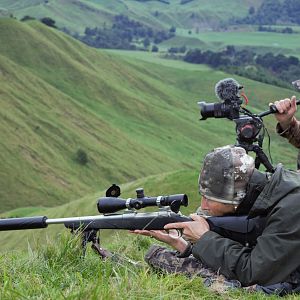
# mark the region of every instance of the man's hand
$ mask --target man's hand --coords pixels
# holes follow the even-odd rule
[[[190,217],[195,221],[189,222],[171,223],[164,226],[165,231],[166,230],[175,229],[181,229],[183,234],[184,239],[193,243],[195,242],[202,237],[202,235],[208,231],[209,231],[209,225],[207,221],[202,217],[195,214],[190,215]]]
[[[138,234],[151,237],[156,239],[157,240],[165,243],[169,245],[177,250],[182,253],[186,248],[188,244],[182,237],[178,236],[177,232],[175,230],[173,231],[171,230],[168,232],[164,230],[133,230],[135,231],[130,231],[130,233]]]
[[[296,98],[294,95],[291,99],[286,98],[286,99],[281,100],[274,103],[278,111],[279,112],[275,114],[275,117],[280,124],[281,127],[283,131],[287,129],[289,127],[296,112],[297,111]]]

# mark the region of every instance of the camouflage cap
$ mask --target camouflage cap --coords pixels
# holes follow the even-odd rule
[[[241,200],[245,197],[246,191],[246,186],[254,170],[254,159],[246,153],[244,149],[240,147],[230,146],[226,146],[218,148],[207,154],[204,160],[202,170],[199,176],[199,192],[208,199],[219,202],[233,204],[239,204]]]

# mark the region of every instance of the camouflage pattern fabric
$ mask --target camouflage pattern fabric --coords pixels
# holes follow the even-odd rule
[[[152,245],[148,251],[145,256],[145,261],[152,267],[157,270],[167,273],[173,273],[184,274],[190,277],[195,276],[207,277],[212,276],[216,273],[208,268],[204,267],[202,263],[191,255],[191,256],[183,258],[177,257],[177,252],[158,245]]]
[[[200,173],[198,181],[199,185],[199,192],[208,199],[219,202],[224,203],[234,204],[238,205],[245,196],[247,183],[248,183],[255,167],[254,159],[246,153],[245,148],[234,146],[225,146],[223,147],[216,148],[205,156],[202,169]]]
[[[223,294],[232,289],[238,288],[242,288],[241,283],[237,280],[228,280],[225,276],[218,274],[220,275],[216,275],[209,277],[205,278],[204,283],[204,285],[210,289],[212,291],[221,294]]]
[[[236,280],[227,280],[224,276],[217,273],[212,270],[204,265],[197,259],[191,255],[187,257],[181,258],[177,257],[177,252],[161,246],[157,245],[152,245],[148,251],[145,256],[145,261],[153,268],[157,271],[165,273],[183,274],[189,277],[198,276],[204,278],[204,285],[208,287],[211,290],[218,293],[223,293],[233,288],[241,288],[241,283]]]

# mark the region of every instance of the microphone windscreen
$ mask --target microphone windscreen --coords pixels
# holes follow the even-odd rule
[[[222,80],[221,80],[216,84],[215,89],[216,96],[221,100],[224,101],[236,101],[238,96],[239,89],[242,87],[240,85],[235,79],[231,78],[226,78]]]

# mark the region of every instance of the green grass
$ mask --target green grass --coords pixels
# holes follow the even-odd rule
[[[96,7],[91,3],[85,3],[88,1],[76,1],[72,2],[66,1],[52,0],[47,3],[43,0],[39,1],[30,0],[26,1],[12,1],[0,0],[0,7],[4,7],[10,10],[18,19],[22,19],[26,15],[34,17],[38,19],[45,17],[49,17],[54,19],[60,28],[64,27],[73,32],[84,32],[85,27],[103,26],[103,22],[110,24],[115,13],[103,7]]]
[[[0,274],[1,290],[0,295],[1,299],[112,299],[278,299],[274,297],[268,297],[258,293],[250,294],[241,290],[229,291],[223,295],[213,293],[203,286],[202,278],[197,277],[187,278],[182,275],[165,275],[156,273],[143,262],[143,255],[150,244],[150,239],[137,237],[133,239],[126,239],[121,235],[110,245],[111,249],[118,253],[122,253],[121,259],[117,262],[113,260],[102,261],[93,253],[89,250],[84,260],[80,256],[81,250],[77,239],[62,234],[56,241],[49,241],[44,245],[40,245],[36,252],[29,249],[27,253],[21,253],[17,251],[1,256],[0,262],[1,270]],[[125,257],[129,257],[140,264],[135,266],[126,261]],[[284,299],[297,299],[297,296],[289,296]]]
[[[157,53],[153,53],[142,51],[119,50],[115,50],[109,49],[111,50],[103,50],[109,53],[117,54],[124,59],[129,58],[129,62],[132,62],[132,60],[139,60],[147,62],[152,64],[156,64],[168,67],[173,68],[179,69],[187,71],[187,70],[192,71],[201,71],[208,72],[213,70],[208,66],[207,65],[193,64],[188,64],[181,60],[174,60],[165,58],[163,54]]]

